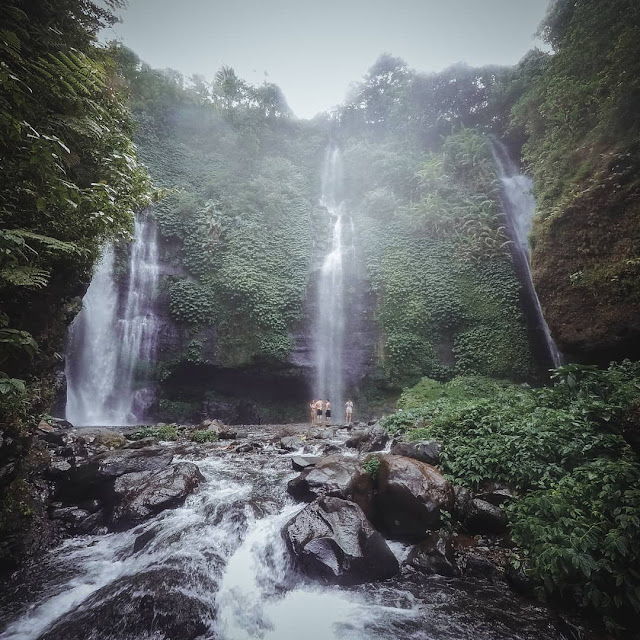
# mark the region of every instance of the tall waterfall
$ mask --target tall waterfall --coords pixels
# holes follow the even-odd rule
[[[344,365],[343,361],[345,329],[345,294],[344,271],[345,261],[353,252],[353,244],[345,242],[345,231],[349,231],[348,237],[353,239],[352,220],[345,214],[342,196],[343,171],[340,151],[336,148],[328,148],[325,158],[322,177],[320,204],[326,209],[332,228],[331,242],[327,249],[321,268],[318,286],[318,308],[314,333],[314,345],[316,369],[316,380],[314,396],[331,402],[334,422],[342,422],[344,415]]]
[[[502,187],[503,202],[509,234],[514,246],[516,268],[521,274],[535,322],[535,329],[544,342],[547,358],[554,368],[562,365],[562,357],[552,337],[546,321],[533,283],[530,264],[529,237],[536,205],[532,190],[533,184],[529,177],[520,173],[519,169],[510,156],[506,147],[500,141],[492,140],[492,149]]]
[[[120,426],[139,423],[143,418],[152,391],[140,387],[138,378],[144,377],[144,369],[155,362],[158,327],[158,321],[153,308],[159,274],[157,233],[153,222],[149,217],[137,216],[135,223],[134,241],[131,250],[126,291],[119,291],[116,280],[114,247],[107,245],[83,301],[83,308],[70,327],[66,359],[67,395],[66,418],[74,424],[85,426],[113,425]]]

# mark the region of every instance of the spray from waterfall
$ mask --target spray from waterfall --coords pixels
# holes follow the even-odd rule
[[[533,186],[532,181],[529,177],[520,173],[517,166],[510,156],[506,147],[499,140],[492,140],[492,151],[502,186],[503,204],[510,238],[513,242],[516,266],[521,273],[526,291],[535,320],[536,329],[543,339],[548,360],[554,368],[562,365],[562,357],[552,337],[546,321],[533,283],[530,264],[529,237],[536,205],[532,190]]]
[[[316,368],[315,396],[331,402],[334,422],[343,421],[344,397],[344,364],[343,360],[346,323],[344,269],[346,260],[353,255],[353,244],[345,243],[345,227],[351,231],[349,238],[353,238],[353,222],[345,213],[342,191],[343,181],[343,171],[340,151],[335,147],[327,150],[323,169],[320,204],[325,208],[332,228],[331,240],[321,267],[318,285],[318,308],[314,334],[314,345]]]
[[[157,231],[152,220],[146,216],[138,216],[135,222],[134,240],[131,250],[126,291],[119,291],[115,266],[115,252],[112,245],[106,246],[83,301],[83,308],[70,327],[66,359],[67,399],[66,418],[74,424],[85,426],[113,425],[120,426],[140,423],[153,395],[151,390],[140,383],[148,374],[155,361],[158,329],[158,320],[153,308],[159,272]]]

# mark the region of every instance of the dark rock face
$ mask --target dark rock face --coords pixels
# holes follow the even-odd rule
[[[391,448],[391,454],[407,457],[421,461],[431,465],[437,465],[439,462],[440,454],[442,450],[442,445],[434,441],[421,441],[417,442],[402,442],[395,445]]]
[[[423,538],[427,531],[440,528],[440,510],[451,510],[454,503],[454,493],[450,484],[437,469],[425,463],[406,457],[391,455],[381,455],[378,476],[378,500],[380,507],[381,525],[390,535],[408,538]]]
[[[465,577],[473,578],[485,581],[496,582],[501,581],[501,574],[497,566],[485,557],[478,555],[470,555],[466,557],[464,568],[464,573]]]
[[[454,555],[454,551],[450,534],[436,532],[429,535],[427,539],[412,549],[407,559],[407,564],[419,571],[426,574],[434,574],[452,577],[460,575],[460,572],[455,562]]]
[[[283,534],[288,546],[301,570],[307,575],[327,582],[344,585],[357,584],[390,578],[398,572],[398,562],[381,535],[371,525],[360,508],[354,503],[336,498],[326,497],[318,500],[308,506],[284,526]]]
[[[312,467],[305,469],[299,477],[290,481],[287,488],[289,493],[298,500],[310,501],[323,496],[331,496],[353,501],[370,517],[373,513],[373,497],[374,485],[372,477],[364,471],[357,459],[334,455],[326,457],[320,460]]]
[[[260,424],[260,419],[259,412],[255,403],[246,399],[239,399],[228,403],[216,401],[211,401],[205,402],[203,413],[206,418],[219,420],[225,424],[234,425],[241,425]]]
[[[507,524],[507,519],[505,514],[500,508],[480,499],[473,499],[470,506],[463,523],[466,529],[473,534],[498,534],[505,531]]]
[[[65,640],[85,638],[117,638],[121,640],[139,640],[143,638],[153,638],[159,640],[194,640],[207,634],[214,615],[212,608],[204,603],[185,594],[184,585],[189,583],[189,576],[179,569],[167,568],[156,568],[135,575],[122,578],[96,592],[83,604],[58,620],[53,627],[40,636],[40,640]]]
[[[472,496],[469,490],[461,486],[456,486],[454,489],[454,497],[453,515],[458,521],[463,522],[469,513],[471,508]]]
[[[114,496],[114,506],[111,516],[111,527],[119,529],[127,528],[137,524],[165,509],[176,507],[183,503],[187,496],[191,494],[204,478],[195,464],[188,462],[183,462],[158,471],[144,471],[124,474],[115,481],[113,490]]]

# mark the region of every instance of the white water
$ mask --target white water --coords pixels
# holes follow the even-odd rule
[[[336,148],[327,150],[323,169],[320,204],[326,209],[332,228],[331,241],[321,267],[318,290],[318,309],[314,333],[314,347],[316,367],[316,382],[313,397],[331,401],[333,423],[341,423],[344,419],[344,365],[343,361],[346,319],[344,269],[346,260],[354,255],[353,234],[353,220],[345,215],[342,193],[343,170],[340,151]],[[350,243],[345,242],[345,223],[348,227]]]
[[[529,236],[536,207],[532,180],[527,176],[520,173],[518,168],[511,158],[506,147],[495,139],[492,143],[492,150],[502,185],[505,202],[505,210],[515,243],[528,279],[530,293],[540,329],[543,334],[549,358],[554,368],[562,365],[562,357],[552,337],[533,284],[530,263]]]
[[[195,640],[370,640],[559,640],[544,610],[512,597],[506,590],[437,577],[411,577],[348,588],[325,585],[302,578],[291,561],[281,534],[282,526],[305,505],[295,504],[286,492],[286,482],[296,474],[291,469],[290,456],[279,455],[270,443],[271,435],[265,433],[263,453],[239,454],[195,447],[181,451],[181,460],[195,460],[206,480],[181,508],[165,511],[140,526],[126,532],[72,538],[12,578],[10,607],[0,611],[0,640],[62,640],[66,638],[91,638],[95,640]],[[408,545],[390,543],[399,560],[407,556]],[[142,534],[153,536],[142,549],[134,550],[135,541]]]
[[[138,388],[136,376],[153,366],[155,360],[158,326],[158,320],[153,309],[159,274],[157,233],[151,218],[136,217],[134,238],[129,263],[129,280],[124,301],[119,293],[114,272],[114,248],[110,244],[106,247],[83,301],[83,308],[70,327],[67,354],[67,400],[66,417],[72,424],[83,426],[115,425],[120,426],[139,423],[144,417],[145,406],[149,401],[150,389]]]

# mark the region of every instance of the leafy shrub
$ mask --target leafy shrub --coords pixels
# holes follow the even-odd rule
[[[191,441],[198,443],[217,442],[219,438],[218,433],[214,430],[196,430],[191,433],[190,436]]]
[[[635,542],[640,534],[640,463],[620,434],[628,412],[632,410],[640,388],[640,364],[627,361],[604,370],[582,365],[568,365],[554,370],[554,386],[536,389],[480,378],[455,379],[433,392],[434,385],[421,382],[414,390],[404,391],[404,397],[416,397],[422,387],[429,390],[424,405],[389,416],[382,423],[389,432],[406,432],[409,438],[434,438],[445,444],[441,457],[443,470],[454,481],[474,489],[491,480],[510,484],[524,495],[508,509],[513,539],[523,547],[532,576],[539,581],[541,592],[575,601],[609,618],[609,625],[626,624],[640,613],[640,554]]]
[[[178,439],[177,427],[173,425],[168,425],[160,427],[144,427],[138,430],[128,437],[133,440],[138,440],[143,438],[152,437],[162,441],[174,441]]]
[[[363,463],[363,467],[365,472],[375,479],[378,474],[380,466],[380,461],[379,457],[375,456],[371,456]]]

